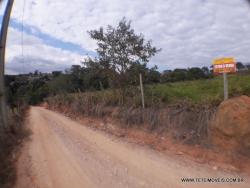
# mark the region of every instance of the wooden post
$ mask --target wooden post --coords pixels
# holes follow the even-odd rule
[[[142,78],[142,74],[141,73],[139,74],[140,84],[141,95],[142,101],[142,108],[145,108],[144,95],[143,85]]]
[[[5,98],[4,79],[5,58],[5,51],[7,35],[8,28],[10,16],[14,0],[8,0],[3,17],[0,36],[0,128],[7,128],[7,111]],[[2,1],[1,2],[2,4]]]
[[[228,98],[228,84],[227,73],[224,72],[223,75],[224,89],[224,100],[227,100]]]

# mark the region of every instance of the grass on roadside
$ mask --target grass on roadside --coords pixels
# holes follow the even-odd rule
[[[185,102],[191,104],[210,104],[212,103],[216,105],[220,103],[223,99],[223,80],[222,76],[217,76],[216,78],[210,79],[199,80],[170,83],[161,84],[149,85],[144,86],[145,90],[145,102],[147,107],[157,107],[172,104],[177,104]],[[78,105],[87,105],[90,107],[94,105],[113,106],[122,106],[122,96],[118,90],[113,90],[110,89],[102,91],[68,94],[60,95],[48,98],[49,103],[60,104],[69,104],[74,101],[74,102],[78,101]],[[229,75],[228,79],[229,85],[229,93],[230,97],[244,95],[250,96],[250,74],[246,75]],[[133,107],[137,107],[141,106],[141,95],[139,87],[131,87],[126,90],[125,96],[125,100],[123,106]]]
[[[154,98],[154,103],[158,101],[165,103],[177,103],[181,101],[187,101],[196,104],[204,103],[219,102],[223,100],[223,80],[222,76],[218,76],[212,79],[200,80],[171,83],[146,86],[146,90],[145,88],[147,98]],[[250,95],[250,75],[229,75],[228,79],[229,87],[229,94],[231,97],[241,95]]]

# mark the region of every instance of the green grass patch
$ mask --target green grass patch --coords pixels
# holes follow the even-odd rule
[[[198,103],[202,103],[219,102],[223,100],[223,76],[218,76],[212,79],[200,80],[180,82],[154,85],[149,85],[145,87],[145,91],[147,98],[155,98],[151,101],[155,102],[172,103],[176,103],[182,101],[186,101],[197,104]],[[245,95],[250,95],[250,75],[228,75],[229,89],[229,93],[230,97],[234,96]]]

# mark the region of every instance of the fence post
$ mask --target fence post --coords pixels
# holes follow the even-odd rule
[[[139,74],[140,84],[141,95],[142,101],[142,108],[145,108],[144,96],[144,92],[142,78],[142,74],[141,73]]]

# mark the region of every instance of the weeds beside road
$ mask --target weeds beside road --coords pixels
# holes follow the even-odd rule
[[[212,104],[210,103],[219,104],[223,99],[223,80],[221,76],[218,76],[212,79],[209,79],[190,81],[172,83],[164,84],[152,85],[146,86],[146,94],[149,102],[150,100],[150,92],[153,97],[151,105],[155,104],[155,102],[162,103],[177,103],[184,100],[192,104]],[[236,74],[238,75],[229,75],[229,94],[231,97],[235,96],[246,95],[250,95],[250,74],[242,75]]]
[[[59,95],[46,99],[50,107],[62,112],[66,111],[76,116],[92,116],[101,118],[108,117],[119,120],[127,127],[142,127],[151,130],[161,130],[169,133],[175,138],[183,141],[187,143],[202,144],[208,145],[208,125],[212,118],[218,106],[223,99],[223,81],[220,76],[213,79],[181,82],[165,84],[149,85],[145,85],[145,95],[146,109],[141,109],[141,101],[139,88],[135,87],[126,89],[125,101],[117,90],[106,90],[100,91]],[[250,75],[229,75],[229,92],[231,96],[244,95],[250,95]]]
[[[221,75],[212,79],[208,79],[200,80],[179,82],[162,84],[146,85],[145,88],[145,101],[146,107],[163,107],[167,105],[180,104],[184,102],[192,105],[196,104],[200,105],[205,104],[212,104],[217,105],[223,101],[223,81]],[[124,94],[125,98],[123,102],[121,94],[118,90],[113,90],[109,89],[100,91],[79,93],[58,95],[47,100],[58,100],[62,98],[65,102],[69,102],[73,101],[77,98],[81,98],[84,102],[85,105],[89,105],[90,107],[97,104],[107,106],[123,106],[132,107],[136,108],[141,106],[141,95],[140,91],[138,87],[131,87],[127,88]],[[236,74],[238,75],[229,75],[229,93],[231,97],[235,96],[246,95],[250,96],[250,74],[242,75]]]
[[[28,136],[29,134],[28,130],[26,130],[24,126],[25,116],[26,113],[28,108],[27,106],[22,106],[22,107],[11,110],[8,111],[8,120],[9,129],[4,131],[0,133],[0,187],[3,188],[11,188],[13,185],[16,179],[16,168],[15,163],[17,159],[17,154],[20,147],[22,143],[22,140]]]

